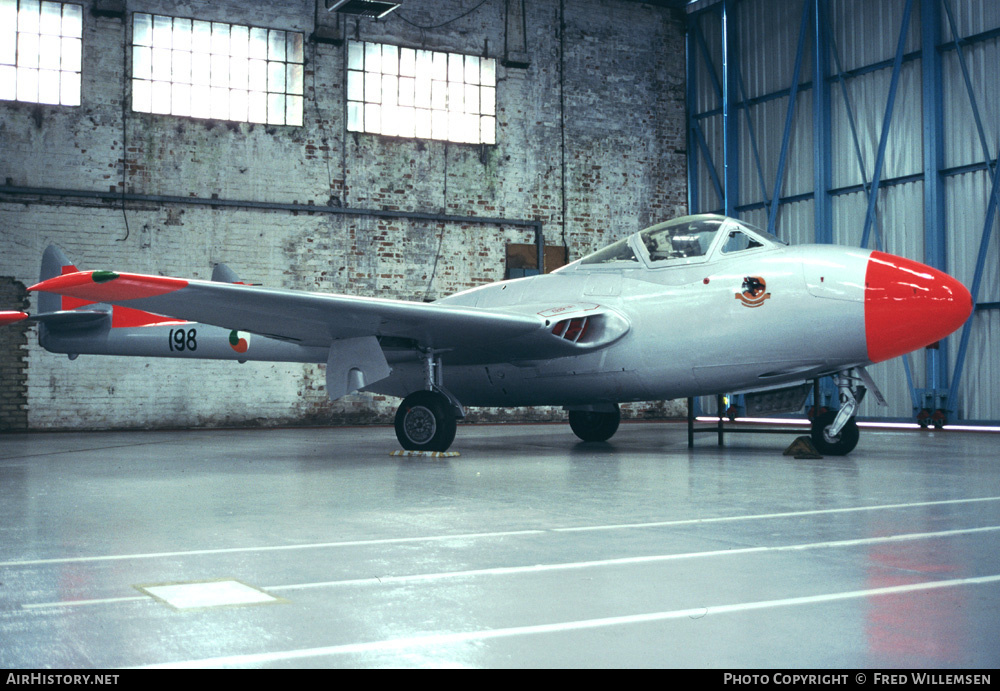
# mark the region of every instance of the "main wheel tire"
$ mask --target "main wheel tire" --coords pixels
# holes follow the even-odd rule
[[[395,418],[395,429],[398,441],[404,449],[409,450],[442,452],[447,450],[453,442],[456,432],[457,422],[450,401],[440,393],[423,390],[411,394],[404,399],[397,411]]]
[[[569,422],[574,434],[584,441],[605,441],[611,438],[618,429],[621,418],[620,409],[616,403],[614,412],[569,411]]]
[[[827,411],[813,421],[811,432],[813,444],[820,453],[826,455],[845,455],[851,452],[857,445],[859,438],[859,430],[855,418],[851,416],[837,437],[831,437],[828,431],[837,415],[837,411]]]

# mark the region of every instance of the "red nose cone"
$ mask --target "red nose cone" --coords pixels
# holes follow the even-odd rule
[[[873,362],[880,362],[932,344],[951,334],[967,320],[973,309],[971,294],[961,283],[944,273],[918,262],[876,251],[871,254],[865,278],[865,323],[868,358]]]

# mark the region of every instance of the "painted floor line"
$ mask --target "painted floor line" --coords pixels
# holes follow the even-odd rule
[[[825,509],[752,515],[748,516],[715,517],[643,523],[613,524],[598,526],[586,526],[551,529],[555,532],[577,532],[674,526],[704,524],[752,520],[783,518],[858,512],[877,510],[886,510],[984,502],[1000,501],[1000,497],[984,497],[978,498],[932,501],[868,506]]]
[[[226,656],[147,665],[137,668],[148,669],[238,667],[337,655],[388,652],[405,649],[458,644],[519,636],[549,634],[686,619],[700,619],[705,617],[783,607],[819,604],[845,600],[889,596],[938,589],[1000,583],[1000,574],[986,576],[790,598],[714,606],[547,624],[429,635],[369,642],[264,653]]]
[[[112,604],[127,602],[146,601],[153,601],[149,596],[130,596],[123,597],[99,599],[77,600],[71,600],[47,603],[36,603],[22,604],[21,607],[26,610],[43,609],[48,609],[60,607],[71,607]]]
[[[530,529],[526,530],[401,538],[391,538],[308,544],[214,549],[85,557],[74,557],[0,562],[0,567],[142,559],[274,551],[294,550],[409,543],[425,541],[441,541],[543,534],[547,532],[571,532],[677,526],[705,523],[768,519],[866,511],[885,510],[982,502],[1000,501],[1000,497],[981,497],[975,498],[867,506],[739,516],[675,520],[671,521],[545,529]]]
[[[147,559],[278,551],[337,548],[346,547],[507,537],[552,533],[661,527],[824,515],[830,514],[872,511],[1000,501],[1000,497],[982,497],[974,498],[812,510],[765,514],[673,520],[669,521],[542,529],[533,529],[463,534],[360,540],[292,545],[282,545],[209,549],[165,552],[23,560],[0,562],[0,567],[10,567],[55,564]]]
[[[981,527],[925,533],[914,533],[868,538],[862,538],[790,545],[764,546],[661,555],[652,555],[587,561],[512,567],[500,567],[464,571],[396,576],[389,576],[268,587],[265,589],[278,591],[361,585],[386,585],[499,575],[531,574],[558,571],[657,563],[689,559],[736,556],[762,553],[846,547],[937,538],[979,533],[1000,531],[1000,526]]]
[[[1000,526],[981,527],[933,532],[900,534],[896,535],[788,545],[765,546],[660,555],[654,555],[550,564],[539,564],[527,566],[500,567],[450,572],[375,577],[261,587],[264,591],[272,592],[355,586],[393,585],[420,582],[429,582],[486,576],[532,574],[559,571],[656,563],[688,559],[737,556],[762,553],[845,547],[927,539],[1000,531]],[[141,601],[149,598],[132,596],[106,599],[74,600],[21,605],[24,610],[32,610]]]
[[[411,537],[405,538],[391,538],[304,544],[251,547],[223,548],[196,550],[83,557],[74,557],[0,562],[0,567],[7,567],[54,564],[167,558],[259,552],[368,546],[422,542],[464,540],[539,534],[550,532],[542,529],[526,530]]]
[[[42,453],[28,454],[16,454],[9,456],[0,457],[0,463],[4,463],[8,461],[27,460],[26,459],[69,454],[90,453],[110,450],[115,449],[123,449],[141,446],[154,445],[159,445],[172,442],[156,441],[149,441],[147,442],[134,442],[89,448],[78,448],[50,451]]]

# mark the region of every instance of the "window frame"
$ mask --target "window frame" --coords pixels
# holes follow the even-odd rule
[[[84,7],[81,3],[56,0],[0,0],[0,100],[5,101],[69,107],[79,107],[82,103],[82,94]],[[52,10],[58,8],[58,17],[53,17]],[[59,23],[56,31],[53,22]]]
[[[129,44],[130,66],[130,103],[132,111],[160,115],[277,126],[303,127],[305,117],[305,33],[297,31],[145,12],[133,12]]]
[[[368,41],[350,40],[345,43],[345,129],[352,132],[400,138],[493,146],[497,143],[497,60],[493,58]],[[387,126],[383,118],[386,113],[394,114],[393,124]]]

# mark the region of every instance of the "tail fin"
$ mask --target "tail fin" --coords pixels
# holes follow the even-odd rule
[[[232,283],[242,283],[242,282],[238,275],[229,267],[225,264],[219,263],[214,267],[211,281],[215,282]]]
[[[12,324],[24,321],[39,322],[39,334],[44,344],[49,328],[67,330],[91,327],[109,318],[110,310],[77,310],[73,309],[89,303],[73,298],[67,298],[52,293],[40,292],[38,298],[38,313],[32,315],[19,311],[0,311],[0,325]],[[51,245],[43,253],[40,275],[42,281],[68,273],[75,273],[77,269],[68,258],[58,247]]]
[[[61,275],[78,271],[77,269],[61,249],[54,245],[49,245],[43,253],[40,275],[40,282]],[[56,312],[70,307],[64,307],[64,297],[53,293],[40,292],[38,299],[39,313],[45,313]]]
[[[39,313],[32,318],[43,326],[63,331],[78,328],[92,329],[96,327],[125,328],[180,323],[175,319],[123,306],[116,306],[68,296],[63,296],[41,290],[39,294]],[[43,253],[40,276],[40,283],[52,278],[80,271],[59,247],[51,244]],[[46,329],[42,328],[39,333],[44,335]]]
[[[46,292],[38,292],[38,314],[32,316],[31,320],[39,323],[39,340],[42,346],[53,352],[69,352],[61,349],[53,350],[52,339],[57,336],[98,327],[107,324],[110,320],[110,309],[100,310],[81,310],[77,308],[90,304],[85,301]],[[43,253],[40,272],[40,282],[57,276],[78,272],[77,268],[61,249],[54,245],[49,245]]]

